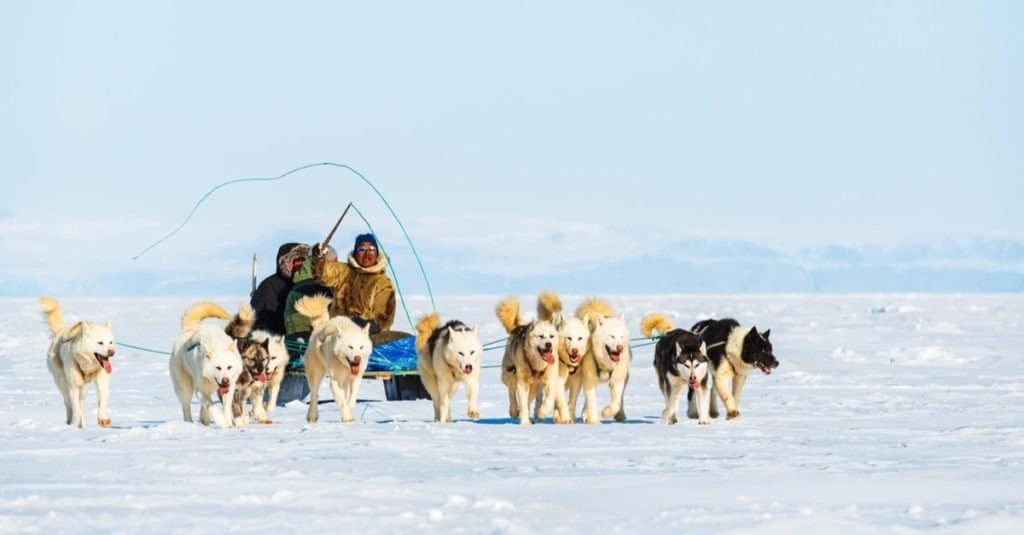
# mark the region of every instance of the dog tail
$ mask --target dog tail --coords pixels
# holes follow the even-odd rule
[[[524,323],[520,314],[520,309],[518,300],[512,296],[499,302],[496,308],[496,314],[507,333],[511,333],[515,328]]]
[[[184,313],[181,319],[181,327],[182,331],[192,331],[197,329],[203,319],[212,318],[227,320],[232,318],[231,314],[215,303],[209,302],[201,302],[189,307]]]
[[[669,318],[663,314],[655,313],[644,316],[641,321],[640,330],[644,337],[650,338],[657,332],[663,335],[674,329],[673,325]]]
[[[231,319],[225,328],[225,332],[234,339],[242,339],[247,337],[250,333],[255,322],[255,313],[252,307],[247,303],[243,302],[239,307],[238,311]]]
[[[39,301],[39,305],[44,314],[44,318],[50,330],[51,336],[53,336],[60,332],[64,325],[62,309],[56,299],[48,296],[42,296]]]
[[[430,336],[436,330],[440,324],[440,316],[436,312],[422,317],[416,324],[417,335],[415,343],[416,350],[418,354],[422,355],[427,347]]]
[[[599,298],[589,298],[579,305],[576,311],[576,317],[587,323],[589,328],[593,329],[597,319],[600,317],[610,317],[615,315],[614,310],[607,302]]]
[[[329,319],[329,306],[332,300],[325,295],[319,294],[318,295],[306,296],[299,299],[295,304],[295,310],[311,320],[312,327],[316,329]]]
[[[541,321],[547,321],[557,323],[561,318],[563,309],[563,305],[559,297],[553,291],[544,291],[538,297],[537,309],[538,319]]]

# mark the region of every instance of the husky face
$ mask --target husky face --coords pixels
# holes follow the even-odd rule
[[[772,346],[769,340],[770,333],[770,329],[760,333],[757,332],[756,327],[752,327],[748,334],[744,337],[741,355],[742,360],[747,363],[758,368],[766,375],[770,375],[772,370],[778,367],[779,363],[773,353]]]
[[[322,350],[325,356],[334,358],[343,364],[347,365],[352,375],[357,375],[367,366],[372,347],[372,343],[369,337],[369,324],[361,328],[342,328],[341,326],[333,327],[335,330],[326,337]]]
[[[609,318],[599,317],[596,321],[595,327],[591,335],[591,342],[595,356],[598,360],[602,361],[605,367],[614,367],[620,360],[623,353],[628,350],[628,330],[623,316]]]
[[[528,354],[539,356],[546,364],[553,364],[555,361],[555,353],[558,343],[558,332],[555,326],[551,322],[545,321],[537,321],[531,327],[528,333],[526,342],[528,350]]]
[[[266,331],[258,330],[251,333],[250,338],[258,342],[266,341],[269,357],[269,363],[266,370],[267,376],[272,376],[280,368],[287,365],[289,360],[289,356],[284,341],[284,337],[279,335],[272,335]]]
[[[112,366],[110,360],[115,354],[115,344],[110,321],[100,324],[83,322],[71,328],[73,335],[79,325],[81,330],[76,345],[77,355],[91,355],[95,360],[108,374],[112,374]]]
[[[484,351],[475,328],[467,329],[455,329],[448,326],[448,342],[445,348],[445,359],[449,365],[456,369],[461,370],[464,375],[469,375],[480,368],[480,362]]]
[[[701,342],[699,346],[684,345],[677,342],[675,347],[676,349],[676,364],[682,372],[687,374],[689,388],[696,390],[706,385],[706,379],[710,362],[706,350],[706,343]]]
[[[247,343],[241,342],[244,346],[241,351],[241,355],[245,372],[251,381],[265,383],[268,379],[269,368],[271,359],[269,351],[269,339],[265,339],[261,342],[251,342]]]
[[[236,383],[243,370],[242,360],[235,343],[225,335],[225,340],[221,343],[207,347],[200,347],[204,354],[202,361],[202,377],[218,384],[218,393],[223,397],[232,385]]]
[[[560,351],[560,355],[565,363],[572,367],[576,367],[580,365],[589,345],[590,337],[590,332],[583,320],[576,318],[569,318],[561,323],[559,330],[560,339],[563,351]]]

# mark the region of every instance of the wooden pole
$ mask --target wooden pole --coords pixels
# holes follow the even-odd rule
[[[320,247],[320,253],[325,254],[329,243],[338,229],[342,221],[347,214],[349,210],[352,206],[352,202],[349,202],[348,204],[326,238],[321,242]]]
[[[254,252],[252,260],[252,277],[251,290],[250,297],[255,293],[257,286],[257,267],[258,261],[257,254]]]

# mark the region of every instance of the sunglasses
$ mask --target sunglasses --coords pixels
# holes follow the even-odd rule
[[[356,250],[357,253],[377,253],[377,248],[375,247],[358,247]]]

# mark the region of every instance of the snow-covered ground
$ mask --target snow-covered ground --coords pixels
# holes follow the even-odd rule
[[[33,299],[0,300],[0,532],[193,532],[326,530],[348,532],[448,531],[465,532],[797,532],[1014,532],[1024,523],[1024,354],[1024,295],[740,296],[615,296],[609,300],[625,314],[635,332],[642,313],[667,311],[681,327],[701,318],[730,316],[771,331],[781,366],[772,376],[752,376],[742,397],[743,418],[702,428],[689,421],[670,427],[656,423],[663,405],[651,364],[652,347],[636,349],[626,400],[628,423],[517,426],[507,419],[506,393],[495,368],[484,370],[481,421],[434,425],[429,402],[384,402],[380,383],[365,382],[356,424],[337,424],[334,404],[322,406],[320,424],[305,424],[305,406],[298,402],[277,410],[272,425],[225,431],[182,422],[167,372],[166,357],[122,348],[115,359],[110,413],[115,427],[103,430],[95,426],[95,394],[90,391],[85,431],[65,427],[63,405],[43,362],[48,338]],[[113,320],[118,342],[168,350],[176,333],[178,318],[190,298],[65,300],[68,319]],[[503,337],[492,311],[497,296],[440,297],[441,314],[479,324],[485,341]],[[454,409],[457,418],[466,412],[461,390]],[[423,299],[410,302],[414,314],[427,308]],[[498,363],[500,351],[487,353],[485,363]],[[231,308],[239,299],[221,299]],[[567,307],[580,300],[565,296]]]

